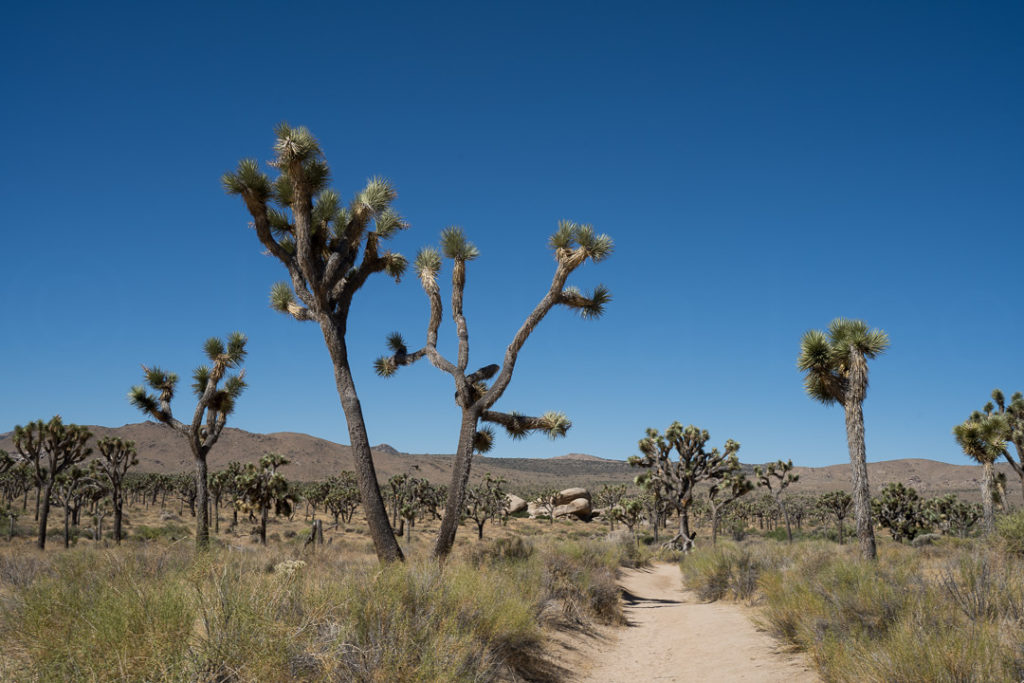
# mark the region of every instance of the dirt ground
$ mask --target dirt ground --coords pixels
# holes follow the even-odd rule
[[[802,656],[786,652],[779,642],[755,627],[751,621],[752,609],[733,603],[700,603],[694,594],[683,590],[678,566],[656,562],[652,567],[624,571],[621,582],[624,591],[625,611],[629,624],[626,628],[604,630],[601,634],[579,641],[573,652],[567,652],[564,669],[577,672],[578,683],[635,683],[639,681],[786,683],[816,683],[821,680]]]

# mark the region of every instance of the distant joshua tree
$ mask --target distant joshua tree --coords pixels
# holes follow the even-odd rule
[[[844,542],[844,521],[849,514],[853,504],[853,499],[847,492],[840,490],[836,490],[822,494],[816,501],[815,505],[824,518],[832,518],[836,520],[838,532],[838,541],[841,546]]]
[[[493,429],[478,427],[481,421],[502,426],[513,439],[522,438],[534,431],[545,432],[551,439],[563,436],[572,424],[563,413],[549,412],[539,417],[529,417],[515,412],[503,413],[491,409],[509,386],[519,353],[529,336],[553,307],[561,305],[575,310],[586,319],[599,317],[610,300],[608,290],[599,284],[588,297],[566,283],[569,275],[587,261],[600,262],[612,252],[613,244],[609,236],[595,234],[591,226],[562,221],[548,242],[556,257],[556,269],[549,289],[523,323],[508,346],[501,366],[490,364],[469,373],[469,334],[463,307],[467,263],[479,255],[478,249],[468,241],[460,228],[450,227],[441,232],[441,253],[432,248],[422,249],[417,256],[414,267],[429,301],[430,311],[425,346],[410,353],[401,334],[393,333],[386,341],[393,354],[376,359],[375,368],[379,376],[390,377],[400,368],[426,357],[437,368],[451,375],[455,385],[455,401],[462,413],[459,437],[445,511],[434,549],[434,556],[442,559],[450,553],[463,512],[473,453],[489,451],[493,442]],[[441,254],[453,261],[451,305],[458,339],[458,356],[454,363],[437,350],[438,329],[442,319],[442,301],[437,278],[442,266]]]
[[[793,468],[792,459],[785,462],[781,460],[763,466],[755,466],[755,477],[757,481],[757,486],[766,488],[772,496],[783,515],[786,525],[788,543],[792,543],[792,534],[789,509],[782,497],[784,490],[799,479],[799,474],[791,472]]]
[[[208,338],[203,349],[213,366],[201,365],[194,370],[192,387],[198,399],[191,422],[186,425],[173,417],[171,404],[179,376],[156,367],[150,368],[143,366],[145,382],[156,394],[149,394],[143,385],[133,386],[128,395],[129,401],[142,412],[171,427],[188,442],[196,468],[195,476],[196,548],[202,550],[209,546],[209,505],[207,456],[221,435],[228,416],[233,412],[236,401],[245,387],[244,370],[225,378],[226,372],[241,365],[246,355],[246,337],[238,331],[230,334],[225,342],[215,337]]]
[[[983,473],[981,485],[984,526],[986,534],[994,531],[995,524],[993,500],[997,490],[995,478],[994,464],[1006,451],[1005,437],[1010,430],[1006,416],[998,413],[989,413],[985,414],[975,411],[966,421],[953,428],[953,435],[966,455],[983,466]]]
[[[717,481],[741,470],[737,454],[740,444],[730,439],[726,441],[723,452],[716,449],[706,450],[706,445],[710,438],[708,431],[699,429],[692,425],[685,427],[679,422],[673,422],[663,435],[656,430],[649,428],[645,437],[638,442],[642,456],[631,456],[628,460],[630,465],[648,469],[638,479],[642,481],[654,477],[663,483],[667,499],[680,515],[679,533],[668,544],[688,549],[694,537],[689,525],[690,508],[693,503],[696,485],[703,481]],[[678,458],[672,461],[673,450]]]
[[[993,402],[988,403],[983,407],[984,414],[998,414],[1005,418],[1005,432],[1003,436],[1003,440],[1013,444],[1016,452],[1016,460],[1011,455],[1008,448],[1004,450],[1003,454],[1020,480],[1024,493],[1024,394],[1016,391],[1012,396],[1008,405],[1001,389],[995,389],[991,394]]]
[[[756,485],[739,471],[734,471],[728,473],[720,479],[713,482],[706,492],[706,501],[711,514],[712,536],[712,544],[716,546],[719,524],[723,510],[754,489]]]
[[[98,474],[106,481],[110,494],[113,511],[114,535],[115,542],[119,545],[122,539],[123,498],[124,478],[129,468],[138,464],[135,442],[113,437],[106,437],[97,442],[101,457],[97,461]]]
[[[32,468],[36,485],[41,490],[39,514],[39,529],[37,547],[41,550],[45,549],[47,521],[52,496],[58,476],[85,460],[92,453],[87,444],[92,435],[86,427],[73,424],[64,425],[60,416],[55,416],[47,424],[39,420],[24,426],[15,426],[13,437],[18,456]]]
[[[505,487],[506,482],[502,477],[493,478],[487,473],[483,482],[468,489],[466,501],[466,517],[470,519],[476,524],[478,532],[478,539],[483,539],[483,529],[487,521],[501,518],[507,509],[507,491]]]
[[[266,545],[266,529],[269,511],[273,509],[276,515],[291,515],[295,499],[289,489],[288,483],[278,469],[290,462],[283,455],[268,453],[261,457],[257,464],[248,463],[236,477],[236,485],[239,495],[236,506],[241,505],[251,513],[258,513],[260,544]]]
[[[241,160],[236,171],[223,176],[222,183],[227,193],[241,196],[252,218],[256,234],[263,246],[286,267],[291,283],[279,282],[272,287],[270,298],[273,308],[298,320],[318,323],[333,364],[335,382],[347,423],[365,515],[379,560],[386,563],[403,557],[387,515],[377,479],[361,407],[350,368],[346,338],[348,317],[353,297],[371,275],[382,271],[397,281],[404,272],[408,261],[400,254],[381,250],[384,242],[409,226],[390,206],[397,193],[387,180],[374,177],[346,208],[337,193],[328,187],[329,169],[317,140],[305,127],[293,128],[283,122],[276,127],[275,159],[271,164],[280,174],[272,182],[254,159]]]
[[[868,371],[867,360],[882,354],[889,347],[889,338],[883,330],[870,330],[863,321],[836,318],[830,325],[827,333],[819,330],[809,330],[801,338],[801,350],[797,363],[798,368],[805,373],[805,388],[810,397],[826,405],[838,403],[844,408],[849,453],[850,457],[855,515],[862,557],[875,560],[877,553],[871,517],[871,504],[867,469],[863,412],[862,406],[868,386]]]

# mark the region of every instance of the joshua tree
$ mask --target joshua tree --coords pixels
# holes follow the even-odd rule
[[[61,473],[56,479],[54,487],[54,497],[63,508],[64,516],[64,532],[63,541],[65,549],[70,546],[70,529],[71,521],[75,518],[73,507],[76,503],[80,504],[82,493],[81,488],[91,481],[87,476],[87,472],[75,464]]]
[[[620,506],[614,509],[615,518],[623,523],[634,537],[639,547],[639,538],[635,532],[635,528],[640,524],[644,517],[644,504],[638,497],[630,497],[628,498],[623,498]]]
[[[844,544],[844,520],[849,515],[853,502],[852,497],[844,491],[840,490],[836,490],[821,495],[817,500],[815,504],[824,517],[834,518],[837,522],[839,545]]]
[[[782,498],[783,491],[792,483],[798,481],[800,475],[792,472],[793,465],[791,460],[784,462],[781,459],[764,467],[755,466],[755,477],[757,481],[757,486],[766,488],[774,499],[776,504],[782,513],[786,524],[787,538],[788,542],[792,544],[792,536],[789,509]]]
[[[884,486],[879,497],[873,500],[873,512],[882,526],[890,530],[893,539],[898,542],[905,540],[912,540],[924,530],[924,517],[922,513],[922,502],[916,490],[897,482],[892,482]]]
[[[335,524],[339,524],[339,518],[347,523],[351,521],[353,515],[360,502],[360,496],[357,479],[354,473],[349,471],[344,471],[338,476],[332,477],[327,480],[328,487],[324,502],[325,508],[333,515]]]
[[[875,560],[877,555],[871,517],[870,495],[866,459],[865,436],[862,406],[868,386],[868,359],[874,359],[889,347],[888,335],[882,330],[870,330],[863,321],[838,318],[831,322],[827,333],[819,330],[809,330],[801,338],[801,350],[797,363],[798,368],[805,373],[805,388],[810,397],[826,405],[839,404],[844,408],[857,530],[862,557]]]
[[[595,498],[597,502],[604,510],[604,515],[609,524],[609,530],[614,531],[614,525],[615,517],[612,513],[613,509],[618,505],[626,493],[626,484],[619,485],[604,485],[596,494]]]
[[[378,558],[384,562],[403,559],[388,518],[377,480],[364,419],[350,368],[346,338],[348,317],[353,297],[373,273],[384,272],[398,281],[407,266],[405,257],[390,251],[379,252],[383,242],[408,226],[390,206],[397,193],[386,180],[374,177],[346,208],[336,192],[328,188],[329,170],[317,140],[305,127],[293,128],[283,123],[276,127],[275,159],[271,164],[280,173],[273,182],[260,170],[258,162],[250,158],[240,162],[236,172],[224,174],[222,181],[227,193],[240,195],[253,219],[253,226],[262,245],[287,268],[291,283],[278,282],[271,290],[271,307],[300,321],[315,321],[320,327],[334,367],[335,382],[345,416],[365,513]]]
[[[559,490],[552,488],[545,488],[539,492],[535,500],[536,505],[548,515],[549,519],[549,524],[553,525],[554,517],[554,511],[557,506],[557,502],[559,494]]]
[[[240,367],[246,355],[246,337],[239,332],[232,332],[225,342],[215,337],[208,338],[203,349],[213,366],[201,365],[194,370],[192,387],[198,399],[191,421],[188,425],[174,418],[170,408],[179,376],[156,367],[150,368],[143,366],[145,383],[159,394],[149,394],[143,385],[133,386],[128,395],[129,401],[142,412],[171,427],[188,442],[195,463],[196,519],[196,548],[202,550],[209,546],[208,454],[219,438],[239,396],[245,388],[244,370],[225,378],[227,370]]]
[[[455,385],[455,401],[461,410],[460,432],[444,516],[434,549],[434,556],[442,559],[450,553],[463,510],[473,453],[488,451],[494,438],[491,428],[479,429],[480,421],[501,425],[513,439],[522,438],[534,431],[544,432],[551,438],[563,437],[572,424],[564,414],[552,411],[538,417],[493,411],[493,407],[510,383],[519,353],[529,336],[553,307],[560,305],[576,310],[585,319],[598,318],[611,298],[607,290],[599,284],[588,297],[566,283],[569,275],[587,261],[599,262],[611,253],[613,244],[608,235],[596,235],[591,226],[562,221],[548,242],[556,257],[556,268],[550,287],[523,323],[508,346],[501,366],[490,364],[469,373],[469,334],[463,306],[467,264],[480,254],[459,228],[449,227],[441,233],[441,253],[432,248],[422,249],[417,256],[414,267],[429,301],[430,311],[425,346],[411,353],[400,334],[394,333],[387,339],[392,355],[376,359],[375,369],[382,377],[390,377],[402,366],[409,365],[425,357],[437,368],[451,375]],[[438,278],[442,263],[442,254],[453,261],[451,305],[458,341],[458,356],[454,363],[437,350],[438,329],[442,319],[442,302]],[[490,387],[485,383],[493,377]]]
[[[260,532],[260,543],[266,546],[266,528],[269,510],[273,508],[276,515],[290,515],[295,501],[289,490],[288,481],[276,470],[289,462],[283,455],[268,453],[261,457],[258,464],[247,464],[235,481],[239,492],[239,499],[235,505],[242,504],[251,512],[255,511],[259,513]]]
[[[466,500],[466,517],[474,521],[478,530],[478,539],[483,539],[483,528],[487,521],[500,518],[507,509],[505,481],[502,477],[494,478],[488,473],[483,482],[468,489]]]
[[[994,462],[1006,452],[1005,437],[1009,430],[1008,422],[1006,416],[998,413],[984,414],[975,412],[963,423],[953,428],[953,435],[965,454],[983,466],[983,474],[981,484],[985,533],[992,533],[995,524],[993,499],[996,490],[994,471]]]
[[[734,471],[728,473],[720,479],[714,481],[706,491],[706,501],[711,514],[712,536],[712,544],[716,545],[719,524],[722,512],[728,506],[754,489],[754,484],[739,471]]]
[[[730,439],[726,441],[723,453],[716,448],[708,452],[705,447],[710,437],[707,430],[701,430],[692,425],[685,427],[679,422],[673,422],[663,435],[650,427],[647,431],[647,436],[639,441],[639,449],[643,455],[629,457],[630,465],[649,469],[637,479],[656,478],[664,484],[667,499],[678,512],[680,517],[679,532],[669,544],[686,546],[693,538],[689,525],[689,515],[696,485],[703,481],[717,481],[741,469],[737,454],[740,444]],[[671,457],[673,450],[678,456],[674,462]]]
[[[923,507],[925,519],[944,534],[949,535],[955,534],[961,537],[966,537],[970,530],[983,515],[982,506],[978,504],[972,504],[961,500],[954,494],[947,495],[930,499],[926,501]]]
[[[991,395],[993,399],[982,408],[985,415],[997,414],[1002,416],[1005,420],[1005,430],[1002,439],[1014,445],[1017,458],[1012,457],[1008,448],[1004,449],[1003,454],[1020,480],[1024,493],[1024,394],[1017,392],[1012,395],[1009,404],[1006,403],[1005,396],[1000,389],[994,389]]]
[[[45,548],[47,522],[51,498],[57,478],[63,472],[83,461],[92,453],[87,444],[92,435],[86,427],[73,424],[64,425],[59,415],[45,423],[39,420],[24,426],[16,426],[14,430],[14,442],[19,458],[33,467],[34,481],[40,492],[38,511],[39,530],[37,546],[40,550]]]
[[[135,442],[113,437],[106,437],[97,442],[101,457],[96,461],[101,476],[106,480],[110,493],[113,512],[114,534],[115,542],[120,545],[122,538],[123,494],[124,478],[129,468],[138,464]]]

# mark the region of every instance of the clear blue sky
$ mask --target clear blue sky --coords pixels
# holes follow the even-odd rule
[[[462,225],[482,253],[469,270],[467,306],[474,364],[497,363],[517,326],[549,284],[554,263],[544,243],[560,218],[590,223],[616,240],[614,256],[573,276],[583,289],[603,281],[616,297],[602,320],[586,321],[556,309],[529,341],[501,408],[531,413],[563,409],[576,425],[565,440],[498,441],[496,455],[545,457],[573,451],[620,459],[634,453],[645,428],[677,420],[708,428],[715,444],[736,438],[748,463],[791,457],[800,466],[839,463],[847,458],[842,412],[805,398],[795,361],[802,332],[839,316],[861,318],[891,334],[891,352],[871,364],[871,387],[865,407],[869,461],[918,456],[965,463],[949,432],[995,388],[1024,391],[1024,315],[1019,298],[1024,203],[1024,4],[923,2],[491,3],[159,3],[22,3],[6,8],[0,32],[2,68],[3,320],[0,336],[0,430],[58,413],[73,422],[114,426],[143,419],[124,399],[146,362],[187,375],[200,360],[203,338],[237,329],[249,334],[248,389],[229,425],[255,431],[297,431],[347,443],[347,434],[320,331],[270,311],[266,293],[284,269],[262,253],[240,200],[223,194],[218,177],[245,156],[269,159],[275,122],[306,125],[321,139],[339,191],[348,199],[371,175],[387,175],[400,191],[395,205],[413,225],[395,244],[410,257],[449,224]],[[396,285],[381,276],[360,292],[350,323],[350,353],[371,439],[411,452],[453,452],[459,419],[450,378],[424,363],[383,381],[370,371],[389,331],[400,330],[413,343],[422,339],[428,309],[414,276]],[[191,398],[184,385],[177,410],[188,412]]]

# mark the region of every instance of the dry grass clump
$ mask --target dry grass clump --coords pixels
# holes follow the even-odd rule
[[[185,545],[154,542],[104,549],[89,546],[47,556],[0,554],[0,641],[5,644],[0,666],[0,680],[181,681],[474,681],[533,676],[542,669],[542,624],[555,612],[560,625],[622,621],[615,575],[621,557],[617,545],[592,541],[536,544],[513,537],[474,545],[465,558],[453,558],[443,566],[424,558],[381,568],[373,559],[336,547],[298,558],[295,549],[218,548],[198,557]]]
[[[876,564],[858,559],[855,548],[844,548],[821,542],[744,546],[727,545],[716,549],[698,549],[685,558],[681,566],[688,585],[706,599],[741,598],[753,575],[757,576],[751,593],[763,602],[763,623],[776,635],[807,651],[826,681],[849,682],[956,681],[1015,682],[1024,679],[1024,560],[1002,552],[995,544],[983,541],[943,543],[919,549],[893,544],[885,546]]]

